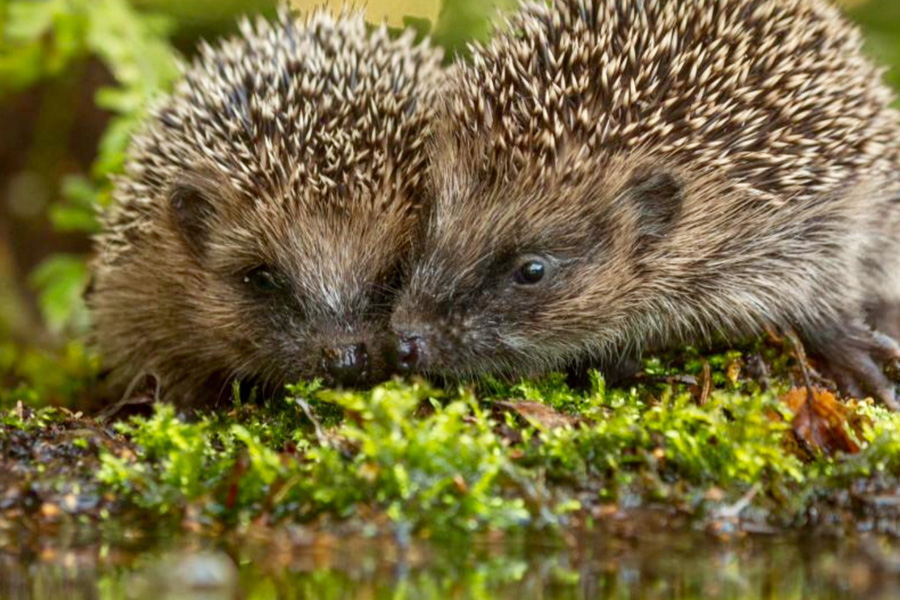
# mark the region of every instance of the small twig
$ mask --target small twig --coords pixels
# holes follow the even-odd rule
[[[817,402],[812,384],[807,364],[807,358],[803,346],[795,332],[788,328],[785,332],[785,337],[789,342],[794,352],[795,357],[798,362],[807,392],[807,402],[810,411]],[[800,434],[796,427],[792,427],[793,436],[800,448],[807,456],[811,458],[816,456],[816,450],[809,441]]]
[[[708,361],[704,360],[702,367],[702,383],[700,395],[698,402],[699,406],[703,406],[707,403],[711,390],[712,378],[711,369]]]
[[[320,445],[325,446],[329,444],[323,428],[318,420],[315,416],[308,402],[303,398],[299,397],[295,397],[294,400],[314,426],[316,438]]]
[[[802,344],[795,332],[789,328],[785,332],[785,337],[789,342],[794,352],[795,357],[798,362],[807,392],[808,396],[808,402],[815,403],[815,397],[807,364],[807,358]]]

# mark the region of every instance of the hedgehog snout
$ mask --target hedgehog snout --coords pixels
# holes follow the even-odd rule
[[[357,387],[365,384],[369,378],[370,360],[367,345],[363,343],[353,343],[342,345],[330,346],[323,349],[320,364],[323,371],[329,375],[336,385],[347,387]]]
[[[396,357],[398,370],[404,374],[415,372],[419,370],[425,346],[424,338],[418,333],[403,332],[398,335],[396,347],[397,355]]]

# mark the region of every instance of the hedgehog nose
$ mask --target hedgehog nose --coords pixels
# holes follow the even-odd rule
[[[323,349],[322,367],[332,378],[337,385],[352,387],[364,383],[368,376],[369,364],[369,357],[366,345],[362,342],[338,347],[331,347]]]
[[[421,351],[424,345],[423,337],[413,334],[409,335],[405,334],[399,336],[397,348],[397,366],[402,373],[409,373],[418,369],[421,358]]]

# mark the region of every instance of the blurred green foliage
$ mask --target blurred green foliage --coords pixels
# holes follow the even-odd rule
[[[868,0],[858,4],[849,11],[850,16],[862,26],[867,39],[867,46],[872,55],[883,64],[889,67],[886,78],[896,89],[900,89],[900,3],[896,0]]]
[[[47,350],[35,347],[23,348],[9,341],[0,341],[0,411],[13,408],[19,403],[28,406],[52,406],[83,407],[89,405],[95,392],[95,386],[100,367],[98,357],[87,352],[83,344],[69,341],[62,349]]]
[[[483,41],[488,39],[498,16],[516,6],[519,0],[445,0],[439,19],[433,29],[433,36],[436,42],[445,48],[451,58],[457,55],[465,55],[465,45],[473,41]]]
[[[76,77],[88,59],[100,61],[115,83],[96,90],[96,105],[111,114],[89,174],[73,173],[62,179],[59,200],[50,206],[48,216],[59,231],[80,231],[86,234],[96,232],[98,210],[110,203],[111,176],[121,172],[126,149],[132,133],[142,120],[152,99],[169,88],[178,75],[176,54],[167,41],[172,21],[162,16],[139,13],[127,0],[48,0],[40,2],[15,0],[3,5],[3,35],[0,47],[0,97],[22,91],[42,81],[58,78]],[[36,270],[29,281],[41,292],[40,309],[51,332],[84,331],[88,322],[80,294],[88,277],[84,257],[54,256]]]
[[[84,180],[67,180],[63,192],[73,200],[73,206],[56,214],[56,220],[61,228],[93,230],[93,221],[85,220],[86,203],[92,199],[99,207],[108,204],[108,181],[110,175],[120,172],[130,134],[143,117],[151,99],[167,90],[178,75],[175,53],[166,40],[171,30],[171,22],[165,17],[137,12],[127,0],[49,0],[41,2],[14,0],[7,4],[0,57],[0,96],[20,91],[41,80],[61,76],[64,72],[91,57],[99,59],[113,77],[116,85],[100,88],[95,95],[97,105],[113,114],[99,147],[92,174],[96,188]]]

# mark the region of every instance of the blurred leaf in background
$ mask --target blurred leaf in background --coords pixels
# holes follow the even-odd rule
[[[435,41],[446,49],[451,57],[459,55],[466,55],[466,45],[473,41],[485,41],[489,38],[494,26],[503,12],[511,10],[519,4],[518,0],[445,0],[438,21],[433,30],[433,34]]]
[[[843,4],[847,5],[849,14],[853,20],[860,24],[866,36],[867,47],[871,54],[881,63],[889,67],[886,79],[894,88],[900,90],[900,0],[842,0]]]
[[[440,0],[370,0],[363,5],[368,21],[375,24],[385,22],[388,26],[396,28],[403,27],[406,21],[410,19],[434,22],[437,18],[440,11]],[[347,3],[343,0],[291,0],[290,5],[301,14],[307,14],[321,7],[327,8],[332,12],[339,12]]]
[[[172,33],[180,42],[183,50],[190,52],[201,38],[211,41],[215,38],[235,30],[236,20],[243,15],[274,15],[279,4],[290,0],[131,0],[131,4],[141,12],[166,15],[178,27]],[[356,1],[351,4],[361,4],[365,2]]]
[[[66,0],[48,0],[43,2],[8,2],[2,7],[3,19],[3,34],[0,40],[0,95],[24,89],[44,77],[58,75],[74,59],[84,53],[84,24],[82,16],[73,13],[65,16]]]
[[[436,44],[446,49],[450,58],[465,52],[466,43],[477,40],[486,40],[489,36],[496,18],[502,11],[511,9],[518,4],[518,0],[369,0],[365,5],[367,19],[373,23],[385,22],[392,27],[414,26],[417,30],[431,32]],[[323,6],[337,12],[347,3],[343,0],[291,0],[291,6],[303,14]]]
[[[64,255],[55,255],[40,265],[31,275],[30,280],[34,286],[42,291],[40,298],[40,306],[45,322],[51,333],[59,334],[70,328],[79,331],[85,330],[88,326],[86,311],[76,310],[82,303],[82,291],[88,276],[86,263],[83,257]]]
[[[109,175],[121,172],[125,152],[130,136],[143,118],[151,100],[169,89],[178,75],[176,54],[166,40],[171,27],[170,22],[163,17],[137,12],[127,0],[52,0],[48,2],[33,2],[29,0],[12,0],[7,25],[7,37],[13,45],[37,44],[45,49],[46,61],[52,62],[57,45],[66,48],[68,52],[58,53],[66,60],[86,60],[92,57],[99,60],[113,77],[117,85],[100,88],[96,94],[96,104],[113,114],[100,144],[92,172],[93,182],[68,180],[64,190],[75,194],[65,196],[73,201],[68,212],[84,209],[91,194],[95,195],[94,205],[108,205]],[[70,227],[77,222],[90,232],[95,226],[82,215],[81,219],[68,218],[64,222]],[[52,77],[56,71],[51,69],[41,74]],[[34,10],[33,5],[42,7],[41,11]]]
[[[169,89],[178,75],[177,54],[166,40],[172,27],[170,20],[160,16],[138,12],[127,0],[12,0],[5,3],[0,58],[0,97],[22,90],[40,81],[64,76],[91,60],[99,61],[114,81],[114,85],[101,87],[95,97],[97,106],[112,114],[99,144],[91,173],[67,175],[62,182],[61,200],[49,206],[49,217],[60,231],[96,232],[98,208],[108,205],[111,187],[110,176],[122,171],[126,147],[132,134],[142,121],[152,99]],[[88,321],[80,293],[87,281],[83,257],[51,257],[29,280],[40,292],[40,309],[50,330],[54,333],[83,331]],[[58,131],[46,136],[48,144],[59,144],[68,132]],[[36,171],[49,172],[49,166],[40,164]],[[54,111],[70,107],[50,104]],[[41,143],[40,136],[35,136],[35,144]]]

